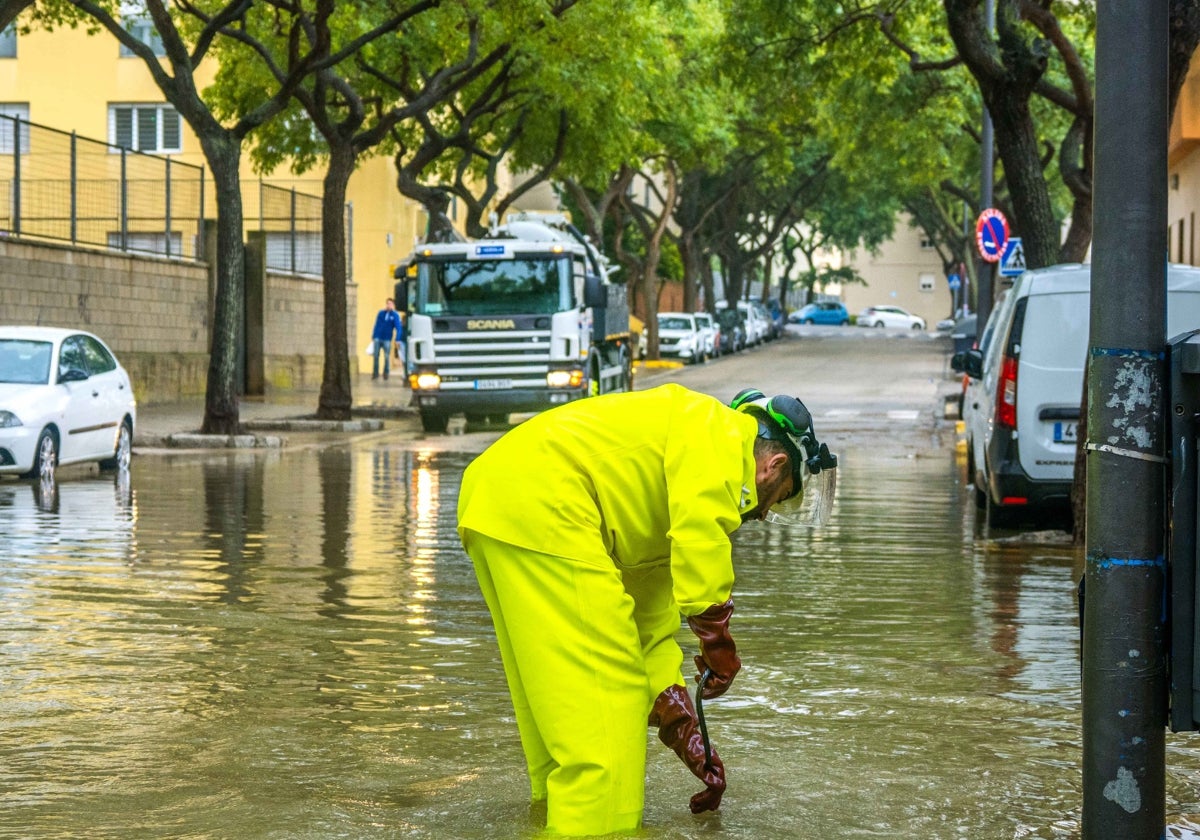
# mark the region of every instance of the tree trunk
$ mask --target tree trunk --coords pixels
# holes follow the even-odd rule
[[[1022,237],[1026,264],[1031,269],[1052,265],[1058,262],[1061,232],[1053,212],[1048,189],[1041,164],[1037,134],[1027,100],[1009,96],[989,96],[988,108],[992,115],[998,151],[1002,161],[1015,217],[1013,221],[1014,234]]]
[[[322,257],[324,312],[324,370],[317,412],[318,419],[347,420],[351,418],[352,392],[347,330],[345,198],[348,182],[354,170],[356,156],[351,145],[332,146],[324,184],[322,203],[323,248]]]
[[[217,208],[217,253],[208,257],[216,267],[216,289],[204,417],[200,432],[207,434],[237,434],[239,430],[239,395],[240,391],[238,355],[244,329],[245,299],[245,278],[242,199],[239,175],[241,143],[226,136],[200,137],[213,176]]]

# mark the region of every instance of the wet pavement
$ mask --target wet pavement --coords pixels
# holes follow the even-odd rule
[[[425,436],[415,416],[401,412],[375,432],[289,432],[286,446],[269,450],[209,452],[141,446],[126,479],[90,472],[66,476],[49,499],[28,482],[0,481],[0,594],[0,720],[0,838],[413,838],[475,840],[536,837],[539,814],[530,810],[522,755],[487,613],[454,529],[457,487],[464,467],[502,428]],[[834,519],[821,531],[795,531],[752,522],[735,533],[737,637],[744,664],[733,690],[705,707],[710,733],[730,773],[721,813],[693,817],[686,808],[696,781],[650,733],[644,838],[908,838],[959,840],[1076,837],[1080,803],[1079,668],[1074,586],[1083,560],[1055,535],[980,530],[941,399],[956,388],[940,339],[827,334],[799,337],[715,363],[646,375],[638,387],[674,380],[725,398],[747,385],[802,395],[841,461]],[[1200,738],[1168,735],[1168,837],[1189,837],[1200,806]],[[203,410],[200,404],[143,408],[146,434],[194,431]],[[243,402],[243,418],[271,421],[312,414],[316,394]],[[356,390],[355,403],[403,407],[408,391],[388,386]]]

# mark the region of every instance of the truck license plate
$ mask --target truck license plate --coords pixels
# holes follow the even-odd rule
[[[1053,438],[1054,442],[1062,443],[1067,442],[1074,443],[1077,439],[1077,423],[1071,422],[1056,422],[1054,425],[1054,431]]]
[[[481,379],[475,381],[475,386],[477,390],[487,390],[508,389],[512,387],[512,379]]]

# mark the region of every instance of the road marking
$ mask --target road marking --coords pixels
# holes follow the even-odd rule
[[[858,416],[860,412],[858,410],[848,409],[834,409],[826,411],[825,415],[827,417],[851,417]]]
[[[920,412],[917,410],[894,410],[886,412],[889,419],[896,420],[912,421],[918,419]]]

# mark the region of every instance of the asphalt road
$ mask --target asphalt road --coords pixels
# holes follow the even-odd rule
[[[767,393],[789,393],[802,399],[813,415],[818,437],[847,439],[884,434],[908,448],[938,448],[954,444],[954,421],[943,417],[944,396],[958,394],[961,379],[949,369],[950,339],[943,335],[850,327],[791,327],[783,339],[727,357],[666,372],[650,372],[637,383],[640,389],[671,380],[727,401],[744,387],[757,387]]]

